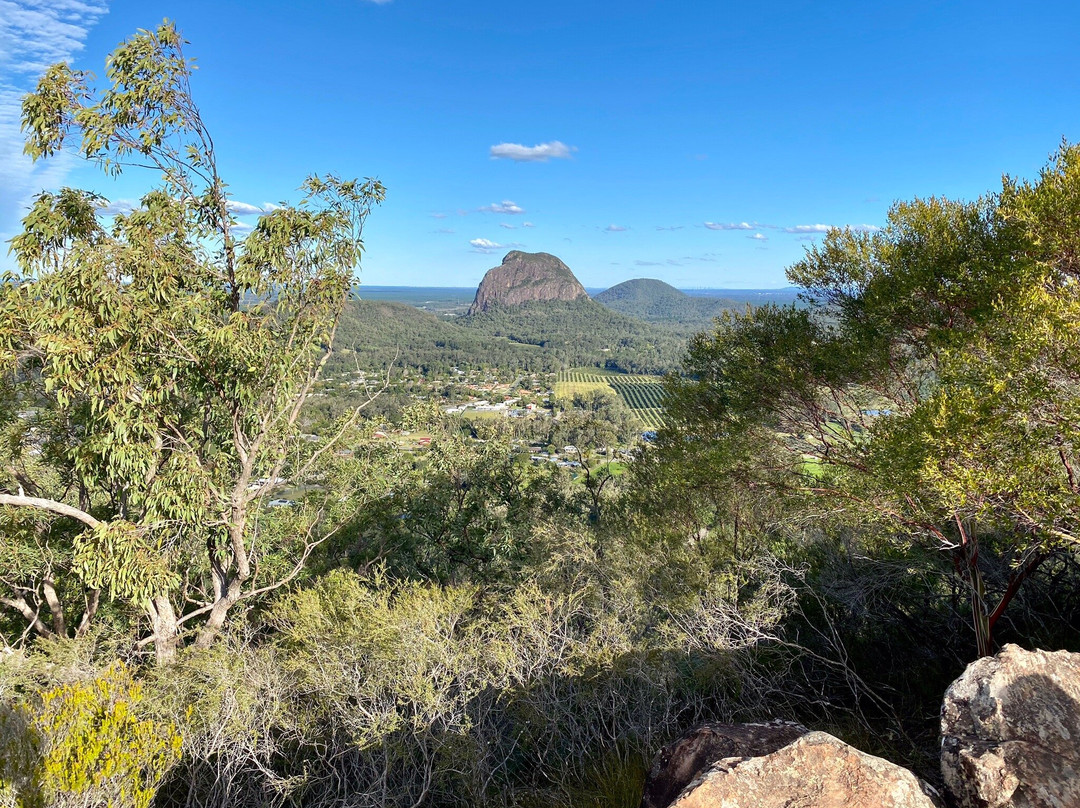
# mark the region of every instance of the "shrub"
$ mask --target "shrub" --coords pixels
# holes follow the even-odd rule
[[[143,690],[123,664],[117,662],[92,679],[55,687],[42,692],[33,704],[21,703],[3,706],[0,717],[0,804],[25,808],[88,808],[107,805],[111,808],[148,808],[163,777],[180,756],[181,740],[174,727],[140,717]]]

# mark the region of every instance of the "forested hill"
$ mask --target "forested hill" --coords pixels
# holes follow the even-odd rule
[[[346,306],[338,327],[330,371],[359,367],[363,369],[380,369],[395,364],[421,368],[426,372],[444,371],[452,367],[467,367],[486,365],[533,371],[558,370],[557,360],[533,345],[516,344],[506,339],[493,339],[485,334],[463,327],[463,319],[440,317],[406,304],[384,301],[356,300]]]
[[[547,301],[528,303],[512,307],[497,306],[462,319],[469,332],[507,338],[513,342],[540,346],[548,353],[556,357],[562,367],[593,365],[634,373],[664,373],[678,369],[685,349],[685,340],[678,334],[611,310],[589,298],[571,301]]]
[[[567,366],[586,365],[617,368],[630,373],[663,373],[677,369],[686,342],[674,334],[604,308],[587,298],[573,301],[544,301],[513,308],[496,307],[469,317],[446,318],[397,302],[374,300],[352,300],[341,315],[330,372],[357,367],[375,369],[399,363],[434,373],[453,367],[498,366],[532,372],[552,372]]]
[[[686,343],[678,335],[609,310],[586,298],[575,301],[542,301],[511,308],[497,306],[469,317],[440,317],[405,304],[382,301],[359,300],[350,302],[343,313],[337,332],[331,370],[357,367],[375,369],[397,363],[432,371],[458,367],[494,366],[531,371],[552,371],[571,366],[608,367],[636,373],[657,373],[677,369]]]
[[[736,301],[726,298],[691,296],[660,280],[642,278],[625,281],[595,296],[596,301],[619,313],[677,330],[684,333],[692,333],[708,327],[712,320],[725,310],[746,308]]]

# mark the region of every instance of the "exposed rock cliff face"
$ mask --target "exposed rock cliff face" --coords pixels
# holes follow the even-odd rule
[[[947,788],[960,808],[1063,808],[1080,805],[1080,654],[1064,652],[1027,651],[1015,645],[1006,645],[998,655],[974,661],[947,691],[942,712],[942,773]]]
[[[545,253],[527,253],[519,251],[511,251],[505,257],[501,265],[488,271],[480,283],[473,303],[469,310],[469,314],[485,311],[493,305],[516,306],[531,302],[552,300],[569,301],[588,297],[587,293],[568,267],[558,257]]]

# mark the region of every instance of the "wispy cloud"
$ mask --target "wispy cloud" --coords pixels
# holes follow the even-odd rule
[[[430,217],[437,219],[442,219],[447,218],[448,214],[441,212],[430,213]]]
[[[260,206],[236,200],[229,200],[226,204],[228,211],[234,215],[238,216],[261,215],[269,212],[278,206]]]
[[[472,252],[487,254],[494,253],[506,249],[513,249],[527,246],[517,242],[500,243],[484,238],[477,238],[469,241],[469,244],[472,248]]]
[[[798,225],[791,227],[787,227],[783,228],[784,232],[797,234],[826,233],[833,228],[831,225],[819,224],[811,225]]]
[[[534,223],[530,221],[524,221],[521,226],[524,228],[531,228],[536,227]]]
[[[456,231],[452,228],[441,228],[435,231],[435,232],[439,234],[454,234]]]
[[[848,229],[858,232],[878,232],[881,228],[875,225],[863,224],[847,225],[836,228],[832,225],[820,224],[813,224],[811,225],[799,225],[783,228],[784,232],[796,234],[823,234],[828,232],[833,229]]]
[[[500,203],[496,203],[478,208],[478,212],[494,213],[499,214],[516,215],[525,213],[524,209],[516,203],[510,200],[504,200]]]
[[[65,153],[36,165],[22,153],[24,139],[20,130],[22,97],[34,88],[37,78],[50,64],[69,60],[82,50],[89,31],[108,10],[106,0],[0,0],[0,238],[12,231],[31,197],[42,189],[59,187],[76,160]]]
[[[761,233],[754,233],[746,237],[754,240],[763,242],[768,240],[768,237]]]
[[[681,262],[670,258],[662,261],[635,260],[634,265],[641,267],[652,267],[675,266],[682,266]]]
[[[104,202],[98,206],[97,215],[105,217],[110,217],[129,214],[139,206],[137,202],[125,199],[119,199],[108,202]]]
[[[278,204],[271,203],[265,203],[261,206],[235,200],[229,200],[226,204],[228,211],[235,216],[253,216],[262,215],[281,208]],[[109,217],[129,214],[140,207],[140,202],[126,199],[118,199],[99,204],[97,211],[98,216]],[[238,224],[233,226],[232,230],[253,229],[250,225],[242,225]]]
[[[513,230],[514,229],[518,229],[516,225],[504,222],[500,223],[500,227],[507,229]]]
[[[702,224],[708,229],[716,231],[727,231],[750,230],[756,229],[757,225],[752,225],[746,222],[734,223],[721,223],[706,221]]]
[[[602,229],[606,232],[623,232],[627,230],[627,227],[615,224],[611,224],[606,227]]]
[[[505,142],[491,146],[489,153],[491,159],[508,159],[518,162],[546,162],[550,159],[569,159],[577,148],[568,146],[560,141],[551,141],[530,147],[521,144],[509,143]]]
[[[656,231],[675,231],[679,230],[684,229],[684,226],[656,226]]]

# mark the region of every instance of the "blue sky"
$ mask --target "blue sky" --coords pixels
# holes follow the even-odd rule
[[[311,171],[378,177],[388,186],[388,200],[368,221],[362,281],[371,284],[472,285],[512,247],[561,256],[587,286],[600,288],[633,277],[657,277],[681,287],[776,287],[823,225],[880,226],[892,200],[934,195],[971,198],[998,186],[1003,173],[1032,177],[1063,138],[1080,141],[1080,6],[1072,2],[756,2],[592,2],[500,3],[475,0],[327,0],[321,3],[82,0],[0,0],[0,238],[11,238],[30,193],[60,184],[94,188],[115,199],[136,199],[152,179],[132,173],[113,186],[71,158],[32,167],[19,154],[18,103],[43,65],[62,58],[102,74],[105,54],[136,29],[175,19],[199,65],[193,91],[218,145],[221,169],[238,201],[254,205],[298,198],[297,186]]]

